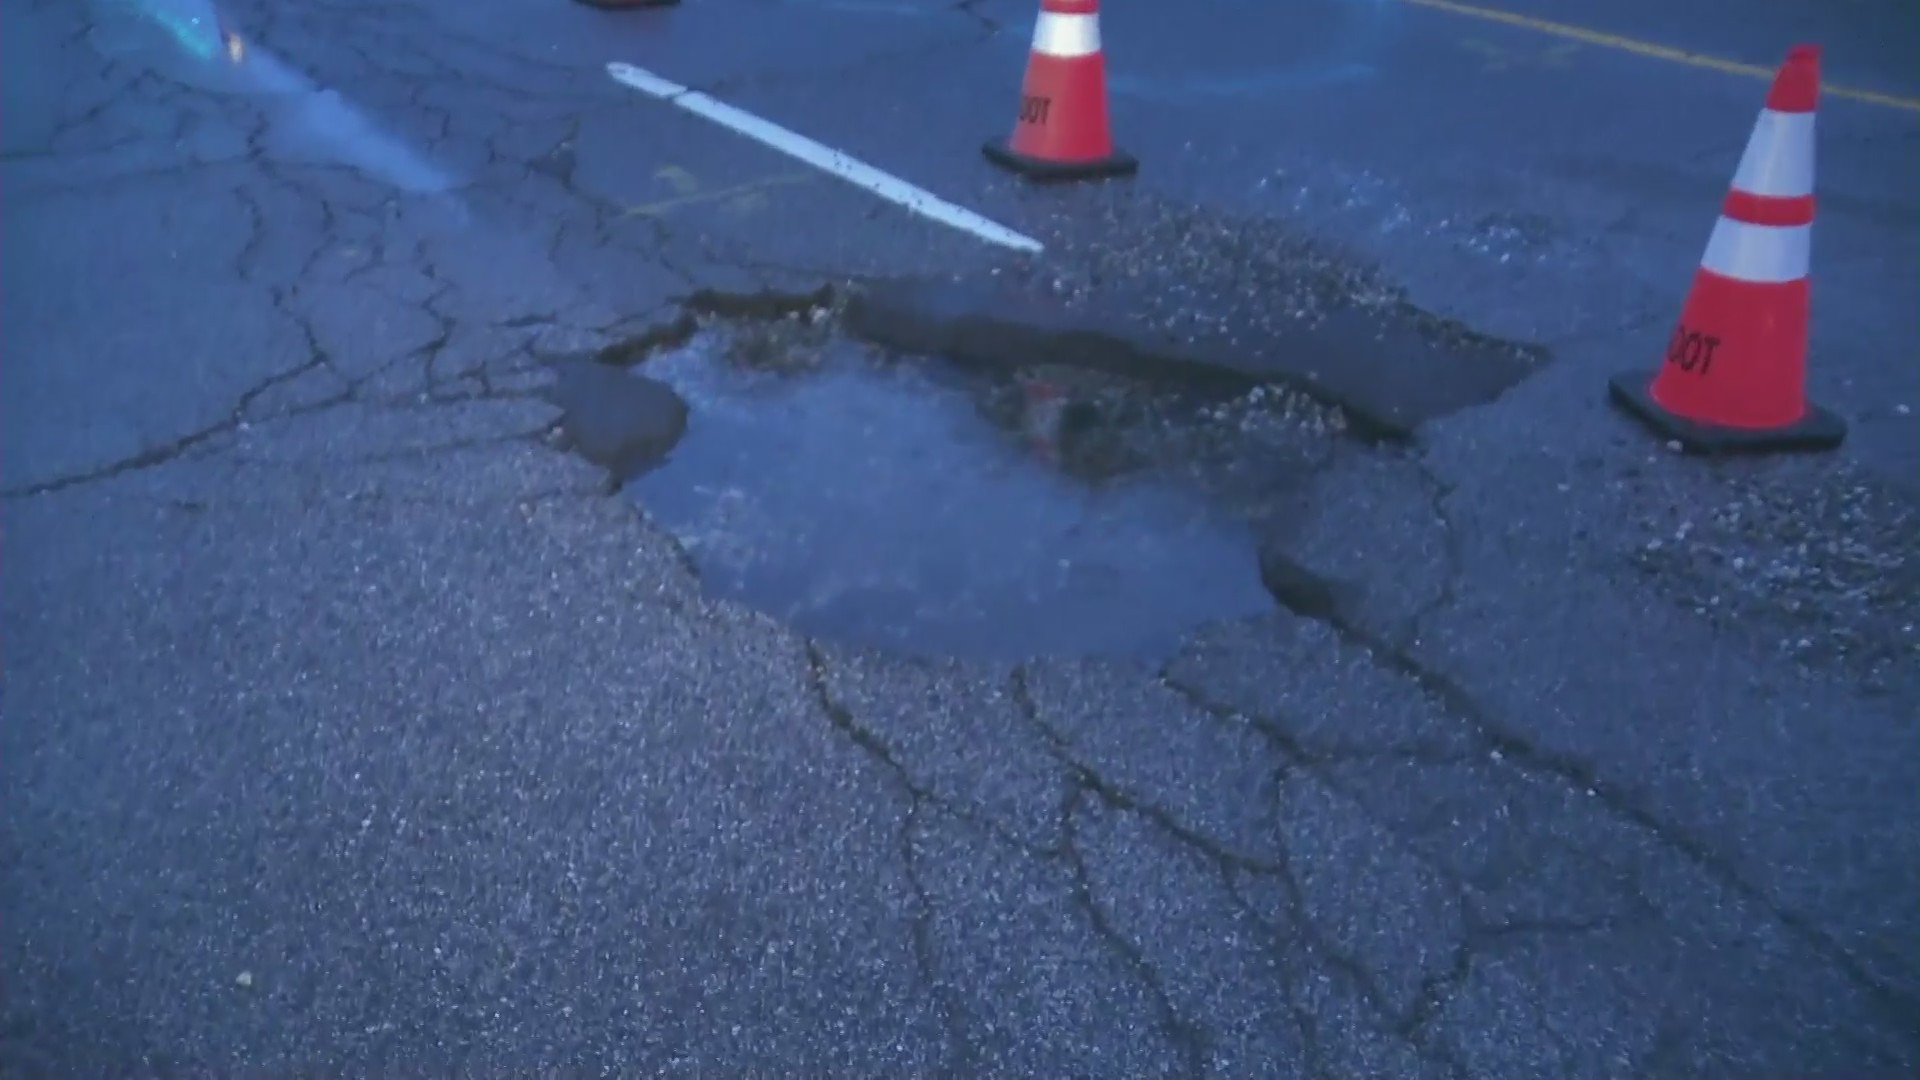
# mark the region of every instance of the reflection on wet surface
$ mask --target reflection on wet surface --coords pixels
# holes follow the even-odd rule
[[[267,98],[272,126],[261,146],[275,161],[347,166],[403,192],[432,196],[456,188],[458,179],[379,125],[336,90],[321,86],[248,36],[208,0],[97,0],[100,17],[91,40],[104,56],[150,67],[172,80],[216,92]]]
[[[174,71],[231,55],[230,34],[211,0],[104,0],[97,7],[103,17],[93,30],[93,40],[107,55],[137,56],[144,52],[156,60],[173,53],[186,64],[169,66]]]
[[[665,464],[629,484],[628,492],[689,548],[710,591],[753,604],[808,632],[911,653],[1015,659],[1040,653],[1163,654],[1197,623],[1268,611],[1249,522],[1182,471],[1191,461],[1159,460],[1180,434],[1145,410],[1097,389],[1035,379],[990,380],[927,361],[882,360],[838,338],[798,347],[704,332],[689,345],[646,362],[645,373],[674,387],[693,408],[688,433]],[[1185,417],[1206,405],[1176,404]]]

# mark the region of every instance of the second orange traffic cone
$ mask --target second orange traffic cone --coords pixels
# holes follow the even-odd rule
[[[1801,45],[1791,49],[1774,82],[1747,145],[1657,374],[1626,373],[1611,380],[1609,396],[1655,431],[1696,452],[1829,449],[1842,443],[1847,429],[1841,419],[1807,400],[1805,391],[1810,309],[1810,238],[1814,215],[1815,114],[1819,83],[1819,46]]]
[[[1018,117],[1011,137],[989,141],[982,149],[991,161],[1036,180],[1094,179],[1132,174],[1137,171],[1138,161],[1116,147],[1111,134],[1104,60],[1099,31],[1097,0],[1042,0],[1022,89]]]

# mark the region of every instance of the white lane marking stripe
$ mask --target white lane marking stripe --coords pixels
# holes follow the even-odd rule
[[[703,117],[840,178],[913,212],[993,243],[1021,251],[1037,253],[1044,249],[1038,241],[1009,229],[840,152],[699,92],[628,64],[615,62],[607,64],[608,75],[622,84]]]

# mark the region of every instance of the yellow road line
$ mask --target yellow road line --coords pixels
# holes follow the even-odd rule
[[[1687,51],[1580,26],[1535,17],[1515,12],[1449,0],[1401,0],[1407,4],[1549,34],[1590,45],[1721,73],[1771,80],[1777,69]],[[1823,84],[1822,92],[1829,96],[1892,108],[1911,113],[1920,113],[1920,100],[1859,88]]]

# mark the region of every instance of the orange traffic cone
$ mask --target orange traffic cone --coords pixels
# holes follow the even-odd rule
[[[1036,180],[1092,179],[1133,174],[1138,161],[1115,147],[1110,130],[1104,60],[1099,33],[1097,0],[1042,0],[1024,80],[1018,117],[1011,138],[988,141],[982,151],[997,164]]]
[[[1696,452],[1832,449],[1843,441],[1847,427],[1837,416],[1807,401],[1805,391],[1810,305],[1810,237],[1814,217],[1815,115],[1819,86],[1819,46],[1802,44],[1791,49],[1774,82],[1747,145],[1658,372],[1650,381],[1644,373],[1618,375],[1610,383],[1611,398],[1654,430]]]

